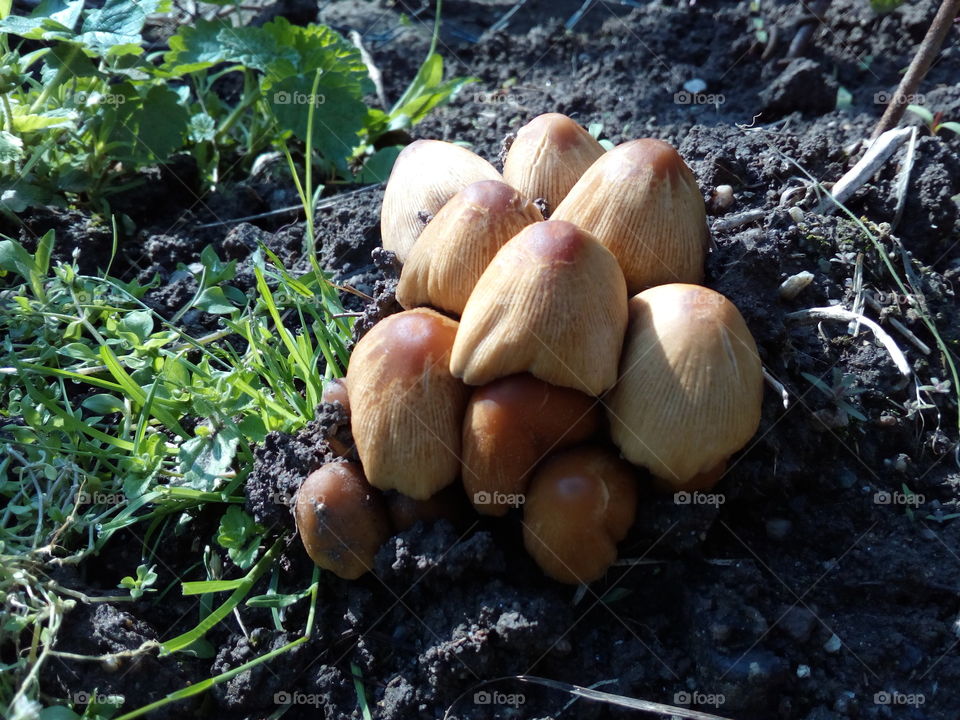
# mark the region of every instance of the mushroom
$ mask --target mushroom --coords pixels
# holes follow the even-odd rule
[[[557,113],[547,113],[536,117],[519,130],[505,158],[503,173],[504,180],[529,198],[536,199],[543,198],[551,211],[556,208],[583,174],[605,151],[598,141],[577,123],[567,116]]]
[[[470,185],[453,196],[426,227],[412,248],[403,267],[397,289],[397,300],[405,309],[425,304],[456,315],[460,315],[476,283],[499,249],[525,226],[543,220],[539,210],[519,192],[505,183],[492,180],[484,180]]]
[[[502,177],[490,163],[463,147],[438,140],[417,140],[409,145],[398,155],[385,188],[381,212],[381,234],[384,249],[394,252],[401,263],[405,261],[413,245],[429,218],[435,215],[452,196],[471,183],[483,180],[502,180]]]
[[[350,431],[350,407],[348,393],[345,380],[341,378],[334,378],[327,381],[322,392],[321,401],[334,405],[326,416],[327,422],[322,424],[320,431],[333,453],[340,457],[352,457],[354,445]]]
[[[384,494],[389,517],[396,532],[404,532],[419,522],[430,524],[441,520],[445,520],[456,526],[465,525],[469,517],[473,517],[461,487],[457,485],[451,485],[425,500],[416,500],[398,492],[390,491]]]
[[[451,357],[450,371],[470,385],[482,385],[513,373],[528,372],[549,383],[598,395],[612,386],[617,378],[617,364],[626,326],[626,286],[615,257],[588,233],[568,222],[546,221],[527,226],[501,248],[477,283],[465,307]]]
[[[449,372],[450,352],[458,326],[457,322],[429,309],[419,308],[390,316],[378,323],[357,343],[351,358],[347,375],[353,434],[359,457],[371,485],[384,490],[395,489],[416,499],[426,499],[455,480],[459,473],[461,432],[468,389]]]
[[[612,438],[628,461],[646,468],[665,485],[675,490],[707,489],[717,482],[728,457],[746,444],[756,431],[760,418],[763,387],[762,367],[754,339],[737,308],[720,293],[692,284],[669,284],[647,290],[630,299],[630,322],[620,367],[621,378],[606,399]]]
[[[478,513],[499,516],[505,515],[510,507],[521,504],[532,471],[546,454],[584,441],[600,427],[601,415],[596,399],[572,389],[556,387],[525,373],[502,378],[475,390],[469,400],[463,427],[462,456],[462,481],[467,494]]]
[[[356,579],[372,568],[377,551],[390,536],[390,525],[385,506],[379,492],[368,484],[359,465],[352,463],[328,463],[309,475],[299,489],[295,507],[296,525],[306,552],[317,566],[330,571],[344,579]]]
[[[348,392],[345,379],[341,378],[332,378],[325,383],[321,397],[321,402],[328,403],[339,403],[348,414],[350,409]]]
[[[536,472],[531,482],[524,506],[523,538],[526,549],[547,576],[565,583],[588,583],[601,577],[617,558],[617,543],[623,540],[634,520],[636,510],[637,492],[633,469],[612,451],[605,448],[587,446],[566,450],[551,457]]]
[[[583,175],[552,215],[550,219],[574,222],[593,235],[618,258],[631,295],[648,287],[671,282],[699,283],[703,277],[703,268],[709,240],[704,203],[694,176],[675,149],[663,141],[646,138],[623,143],[599,158]]]

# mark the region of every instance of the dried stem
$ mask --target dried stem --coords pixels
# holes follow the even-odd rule
[[[874,130],[871,137],[876,138],[884,132],[896,126],[902,117],[911,96],[916,94],[918,88],[938,53],[960,9],[960,0],[942,0],[940,7],[912,61],[880,120]]]

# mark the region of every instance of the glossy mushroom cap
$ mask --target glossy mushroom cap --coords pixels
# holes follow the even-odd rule
[[[463,147],[438,140],[417,140],[406,147],[397,157],[385,190],[381,213],[381,231],[383,248],[395,253],[400,261],[404,262],[425,225],[421,215],[434,216],[451,197],[471,183],[483,180],[502,180],[502,177],[490,163]]]
[[[397,300],[405,308],[427,305],[460,316],[477,281],[501,247],[525,226],[543,220],[539,210],[519,192],[505,183],[493,179],[470,184],[451,198],[424,230],[412,248],[403,267],[397,290]]]
[[[315,564],[345,579],[356,579],[372,568],[377,551],[390,536],[390,524],[380,493],[368,484],[359,465],[352,463],[330,463],[311,473],[299,489],[295,507],[296,524],[305,549]]]
[[[534,475],[524,505],[524,544],[528,551],[547,576],[566,583],[588,583],[601,577],[617,558],[617,543],[625,537],[635,517],[637,493],[633,469],[612,451],[605,448],[585,446],[564,451],[551,457]]]
[[[547,221],[527,226],[498,252],[479,280],[464,309],[451,358],[451,372],[471,385],[482,385],[511,374],[526,372],[554,385],[569,387],[597,396],[616,382],[617,364],[626,325],[626,287],[616,259],[591,236],[567,222]]]
[[[612,438],[629,462],[642,466],[676,490],[703,488],[720,478],[715,469],[754,435],[760,420],[763,387],[762,368],[755,342],[736,306],[718,292],[696,285],[672,284],[650,288],[630,300],[630,323],[621,363],[621,378],[606,398]]]
[[[394,489],[416,499],[425,499],[454,481],[459,474],[461,430],[469,390],[449,372],[450,351],[457,333],[458,323],[430,309],[421,308],[395,314],[376,324],[357,344],[350,361],[347,376],[354,441],[369,482],[382,490]]]
[[[496,380],[474,391],[469,401],[463,426],[462,477],[467,496],[480,514],[504,516],[511,506],[517,506],[526,490],[531,474],[544,457],[551,452],[582,442],[598,430],[601,420],[601,412],[596,399],[573,389],[553,386],[528,374],[519,374]]]
[[[709,239],[704,203],[694,176],[672,145],[656,139],[640,139],[621,144],[598,159],[583,175],[550,218],[573,222],[592,234],[617,257],[625,276],[630,295],[655,285],[677,282],[696,283],[701,282]]]
[[[535,118],[519,130],[505,158],[503,174],[504,180],[530,199],[545,199],[550,212],[556,208],[584,173],[605,151],[598,141],[577,123],[567,116],[557,113],[546,113]]]

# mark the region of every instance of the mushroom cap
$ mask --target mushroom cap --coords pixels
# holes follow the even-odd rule
[[[598,430],[601,420],[601,412],[596,399],[573,389],[557,387],[525,373],[498,379],[475,390],[469,400],[463,426],[462,459],[462,479],[467,496],[480,514],[502,516],[525,493],[532,472],[548,453],[582,442]]]
[[[420,214],[435,215],[452,196],[471,183],[483,180],[503,180],[501,176],[492,165],[466,148],[439,140],[417,140],[409,145],[398,155],[385,188],[381,212],[381,236],[384,249],[394,252],[401,262],[405,262],[410,251],[424,227]]]
[[[617,257],[625,276],[630,295],[655,285],[676,282],[699,283],[703,277],[703,268],[709,241],[704,203],[695,177],[674,148],[663,141],[647,138],[623,143],[599,158],[583,175],[552,215],[551,219],[572,221],[592,234]]]
[[[451,198],[422,232],[410,252],[403,267],[397,289],[397,300],[405,309],[426,304],[459,316],[476,283],[499,249],[525,226],[543,220],[539,210],[518,191],[501,181],[485,180],[469,185]]]
[[[372,568],[377,551],[390,536],[390,525],[381,494],[367,483],[360,466],[354,463],[329,463],[310,474],[299,488],[294,511],[297,528],[306,551],[315,564],[345,579],[356,579]]]
[[[420,308],[391,315],[378,323],[357,343],[351,358],[347,375],[354,441],[369,482],[382,490],[394,489],[416,499],[425,499],[454,481],[459,474],[461,429],[469,389],[449,373],[450,351],[457,333],[458,323],[430,309]]]
[[[744,445],[756,432],[760,418],[763,388],[762,367],[754,339],[735,305],[721,294],[707,288],[686,284],[669,284],[645,290],[630,300],[630,322],[620,367],[621,378],[606,399],[612,438],[628,461],[648,468],[650,472],[676,489],[683,489],[703,473],[707,473]]]
[[[477,283],[465,307],[451,357],[451,372],[471,385],[483,385],[501,377],[526,371],[549,383],[598,395],[616,383],[617,364],[626,326],[626,286],[615,257],[586,232],[567,222],[546,221],[529,225],[501,248]]]
[[[535,118],[518,130],[517,134],[504,160],[503,179],[530,199],[544,198],[550,211],[556,208],[583,174],[605,151],[598,141],[581,126],[569,117],[558,113],[546,113]]]
[[[565,583],[587,583],[600,578],[617,558],[617,545],[626,535],[635,518],[637,491],[633,469],[612,451],[602,447],[582,446],[558,453],[547,460],[536,472],[531,482],[524,506],[524,543],[528,552],[548,576]]]

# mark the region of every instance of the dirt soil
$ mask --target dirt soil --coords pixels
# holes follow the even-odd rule
[[[584,124],[599,123],[613,143],[648,135],[674,142],[699,179],[714,229],[706,283],[734,300],[755,335],[765,367],[789,392],[788,408],[769,386],[757,437],[731,463],[714,504],[679,504],[670,496],[645,495],[617,567],[583,594],[545,579],[522,549],[517,518],[413,527],[381,548],[375,573],[353,583],[322,575],[314,639],[269,664],[241,674],[201,697],[162,709],[154,717],[270,717],[285,692],[294,703],[284,717],[360,718],[352,675],[361,676],[375,718],[582,718],[642,717],[638,712],[511,680],[482,684],[504,676],[530,675],[744,720],[955,719],[960,711],[960,555],[956,407],[936,341],[895,282],[885,260],[905,279],[904,257],[947,346],[956,349],[960,336],[955,285],[960,275],[960,137],[921,128],[901,221],[893,230],[902,150],[847,205],[880,237],[881,253],[845,214],[817,215],[810,178],[833,183],[853,164],[883,107],[878,102],[896,86],[939,3],[910,1],[888,15],[876,16],[866,0],[835,0],[799,59],[785,58],[802,19],[804,3],[686,2],[597,3],[568,31],[564,29],[580,2],[530,0],[496,33],[487,30],[512,3],[445,2],[442,53],[450,72],[478,77],[455,102],[415,128],[414,136],[470,142],[480,155],[496,162],[504,138],[541,111],[565,112]],[[196,225],[294,204],[281,179],[250,178],[198,204],[195,198],[129,197],[126,210],[139,229],[122,247],[126,275],[161,273],[163,285],[148,296],[154,307],[170,315],[192,296],[191,285],[174,273],[177,262],[192,263],[206,243],[240,261],[263,242],[296,268],[304,227],[293,219],[199,229]],[[58,660],[49,662],[42,683],[52,697],[79,690],[123,693],[138,706],[185,685],[224,671],[294,638],[306,615],[302,602],[288,609],[284,634],[265,611],[242,610],[245,633],[232,617],[209,634],[215,657],[146,658],[114,666]],[[323,262],[343,281],[379,298],[367,320],[398,310],[389,293],[396,271],[378,255],[381,186],[332,194],[317,215]],[[353,1],[323,4],[319,20],[361,34],[384,75],[387,97],[396,98],[427,50],[431,7]],[[197,602],[173,592],[160,601],[79,607],[69,617],[58,649],[78,653],[118,652],[183,631],[197,621]],[[344,430],[336,406],[323,406],[316,421],[296,436],[271,435],[260,448],[247,487],[250,511],[277,532],[294,524],[282,501],[329,455],[326,436]],[[858,258],[865,288],[880,294],[880,308],[865,311],[892,333],[914,370],[906,382],[868,330],[852,336],[844,322],[799,323],[788,313],[838,302],[851,307]],[[922,88],[924,106],[960,120],[960,33],[956,27]],[[118,536],[113,549],[59,582],[104,591],[139,562],[138,539]],[[63,256],[82,241],[109,245],[110,234],[78,214],[33,213],[24,239],[56,226]],[[163,588],[200,556],[193,530],[171,543],[158,586]],[[281,590],[306,586],[312,568],[295,537],[283,552]],[[805,270],[814,280],[793,299],[782,300],[777,289],[785,278]],[[849,414],[804,374],[836,387],[847,377]],[[183,318],[191,328],[216,329],[217,319],[199,314]],[[714,188],[732,185],[734,204],[722,208]],[[890,326],[898,319],[930,352]],[[102,254],[87,246],[80,259],[94,266]],[[750,210],[762,211],[745,223],[727,221]]]

